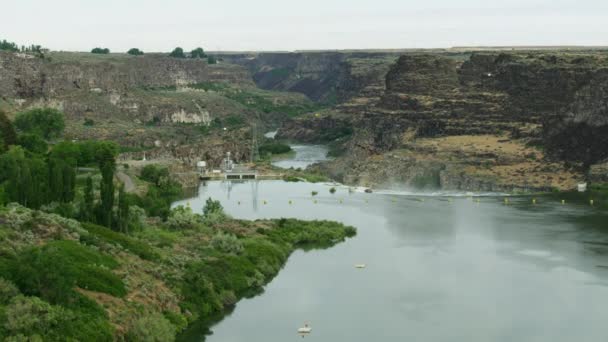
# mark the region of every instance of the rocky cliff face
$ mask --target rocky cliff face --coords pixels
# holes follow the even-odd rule
[[[323,122],[332,122],[332,117],[348,121],[353,129],[352,138],[344,145],[348,152],[341,158],[325,166],[327,171],[349,182],[376,185],[389,179],[408,185],[419,185],[425,179],[435,186],[450,189],[483,190],[544,190],[552,188],[567,189],[584,179],[583,170],[608,157],[607,93],[608,56],[599,52],[563,52],[474,53],[470,57],[439,54],[408,54],[403,56],[387,71],[385,89],[379,98],[372,98],[367,101],[349,101],[337,107]],[[295,131],[293,123],[285,125],[282,135],[288,137]],[[488,137],[489,143],[482,142],[477,139],[481,136]],[[576,171],[566,168],[568,164],[580,167]],[[306,126],[305,119],[300,119],[299,126]],[[441,143],[445,139],[456,145]],[[434,142],[438,142],[434,148],[427,148]],[[319,119],[310,117],[311,123]]]
[[[115,56],[107,56],[73,53],[52,53],[48,59],[29,58],[19,54],[0,52],[0,92],[4,97],[21,98],[43,97],[49,98],[76,90],[122,93],[135,88],[145,88],[177,86],[207,82],[230,82],[242,85],[253,84],[247,70],[231,65],[208,65],[205,61],[198,59],[180,59],[157,55],[149,55],[136,57],[127,55]]]
[[[263,89],[297,92],[305,94],[314,101],[325,103],[340,103],[352,97],[378,87],[384,90],[384,76],[390,65],[398,56],[394,53],[378,53],[306,52],[300,53],[270,53],[248,54],[232,54],[220,56],[226,61],[244,66],[250,71],[256,84]]]

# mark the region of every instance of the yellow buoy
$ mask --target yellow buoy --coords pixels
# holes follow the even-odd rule
[[[564,200],[562,200],[561,203],[563,205],[565,205],[566,201]]]
[[[590,201],[590,205],[593,206],[594,205],[594,201],[592,198]]]
[[[537,202],[537,201],[534,197],[532,200],[533,205],[534,204],[538,203]]]
[[[504,201],[505,204],[509,204],[509,199],[507,198],[505,198]]]

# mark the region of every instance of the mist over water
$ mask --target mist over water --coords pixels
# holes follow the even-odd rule
[[[214,334],[207,337],[209,342],[260,341],[282,342],[301,340],[295,330],[309,320],[314,331],[306,339],[312,341],[581,341],[607,341],[608,333],[604,323],[608,310],[608,237],[604,231],[606,218],[587,219],[599,215],[594,209],[585,206],[565,205],[546,199],[533,206],[528,198],[511,197],[509,205],[504,205],[502,197],[433,196],[388,191],[371,193],[349,192],[347,187],[339,187],[336,194],[329,194],[330,184],[290,183],[277,181],[239,183],[211,182],[200,186],[198,196],[175,204],[189,204],[196,210],[201,210],[207,197],[219,200],[233,217],[248,219],[291,217],[305,219],[326,219],[335,220],[357,227],[359,235],[330,249],[319,251],[297,251],[289,259],[285,267],[267,287],[263,295],[240,301],[233,313],[211,328]],[[354,264],[365,263],[366,269],[355,269]],[[317,191],[318,195],[313,198],[310,191]]]

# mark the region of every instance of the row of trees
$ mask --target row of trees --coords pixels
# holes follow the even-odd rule
[[[183,58],[204,59],[206,58],[209,64],[214,64],[218,63],[216,58],[212,56],[208,56],[201,47],[199,47],[193,50],[189,53],[189,56],[187,56],[182,47],[176,47],[169,55],[170,57],[177,58]]]
[[[116,168],[115,159],[120,149],[114,142],[96,141],[87,141],[79,142],[63,141],[56,144],[49,150],[48,142],[61,136],[65,125],[62,113],[54,109],[42,108],[17,114],[13,125],[4,113],[0,113],[0,136],[4,153],[0,155],[0,203],[17,202],[27,207],[36,208],[54,203],[60,205],[73,204],[76,198],[76,168],[84,166],[97,166],[101,172],[99,201],[95,201],[93,182],[92,178],[87,179],[83,198],[81,202],[79,217],[85,221],[102,224],[107,227],[124,229],[128,218],[129,205],[123,189],[119,189],[117,214],[114,213],[115,201],[114,175]]]
[[[23,45],[19,46],[16,43],[7,41],[8,40],[4,39],[0,41],[0,51],[19,52],[31,54],[35,55],[37,57],[43,58],[44,56],[42,46],[38,45],[32,44],[28,46]]]
[[[91,53],[96,54],[109,54],[110,52],[111,51],[107,48],[103,48],[98,47],[91,49]]]

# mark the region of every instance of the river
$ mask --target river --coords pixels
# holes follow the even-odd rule
[[[297,169],[305,169],[309,166],[315,163],[327,160],[327,156],[329,149],[324,145],[300,144],[292,144],[291,147],[293,152],[289,157],[276,160],[272,162],[272,165],[286,169],[292,168]],[[273,131],[265,134],[266,138],[274,139],[276,135],[277,131]]]
[[[305,340],[326,342],[347,341],[362,342],[377,341],[608,341],[608,331],[605,327],[608,308],[608,218],[591,207],[567,204],[541,198],[535,206],[528,197],[512,197],[507,206],[502,196],[483,196],[470,198],[461,194],[446,196],[400,192],[366,193],[338,186],[336,194],[329,194],[330,184],[289,183],[278,180],[240,183],[210,182],[200,185],[198,197],[184,200],[200,210],[208,197],[220,200],[228,213],[237,218],[250,219],[287,217],[336,220],[357,227],[359,235],[330,249],[294,252],[284,268],[266,287],[262,295],[240,301],[233,312],[211,328],[213,334],[207,337],[206,342],[263,341],[278,342],[302,340],[295,330],[309,321],[314,330]],[[367,264],[365,269],[356,269],[354,264]],[[312,190],[318,191],[318,196],[311,197]]]

